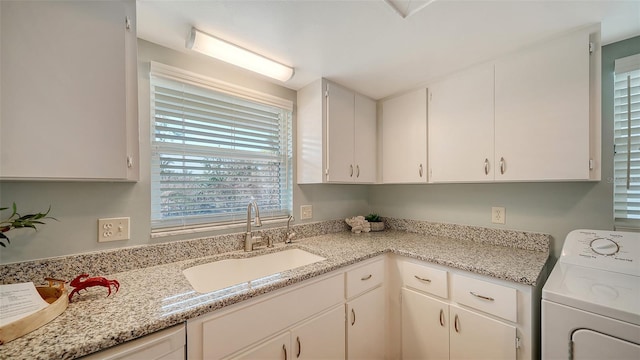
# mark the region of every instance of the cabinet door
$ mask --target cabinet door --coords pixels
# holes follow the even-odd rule
[[[356,359],[368,360],[377,359],[384,359],[385,353],[385,321],[384,317],[385,309],[384,291],[382,287],[379,287],[362,295],[347,303],[347,358],[351,360]]]
[[[1,41],[2,65],[2,130],[0,134],[0,177],[10,179],[56,179],[123,180],[134,176],[128,166],[128,131],[135,131],[137,142],[137,112],[130,109],[137,109],[135,1],[50,2],[46,1],[19,1],[15,2],[0,2],[2,21]],[[131,26],[128,30],[124,22],[128,16]],[[136,123],[134,128],[127,121]]]
[[[292,354],[291,359],[345,359],[345,307],[341,305],[291,330]]]
[[[354,144],[354,92],[332,83],[327,83],[328,96],[327,101],[327,170],[327,182],[353,182],[355,177],[355,166],[353,162]]]
[[[430,297],[408,289],[402,289],[402,358],[406,360],[411,359],[421,360],[432,359],[449,359],[449,315],[448,304]]]
[[[377,170],[377,135],[376,102],[359,94],[355,94],[354,143],[354,163],[356,167],[355,177],[355,181],[361,183],[372,183],[376,182]]]
[[[461,308],[454,305],[450,305],[450,359],[489,359],[493,360],[504,359],[516,360],[516,331],[515,327],[479,314]]]
[[[496,180],[554,180],[589,179],[590,132],[589,111],[589,96],[590,88],[589,73],[590,61],[588,32],[580,32],[555,39],[535,48],[515,54],[497,62],[495,68],[495,148]],[[502,172],[499,166],[503,161]]]
[[[494,64],[485,64],[457,74],[429,87],[428,134],[429,182],[472,182],[493,181],[494,135]]]
[[[426,89],[420,89],[382,102],[382,183],[423,183],[427,181],[427,114]]]
[[[287,332],[254,347],[238,355],[231,356],[229,359],[242,359],[251,360],[255,359],[268,360],[285,360],[292,359],[292,354],[290,344],[290,334]]]

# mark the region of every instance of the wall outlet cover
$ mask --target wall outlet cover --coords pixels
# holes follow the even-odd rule
[[[112,218],[98,219],[98,242],[103,242],[123,240],[130,240],[130,217],[122,217],[120,218]]]
[[[499,224],[505,224],[506,222],[506,211],[504,207],[492,207],[491,218],[492,223]]]

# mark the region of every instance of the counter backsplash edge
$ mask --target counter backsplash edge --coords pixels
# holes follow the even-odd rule
[[[84,272],[94,276],[104,275],[165,264],[243,249],[244,232],[201,238],[113,249],[7,264],[0,264],[0,284],[6,284],[32,281],[36,284],[43,284],[45,276],[68,280]],[[550,236],[546,234],[511,230],[495,229],[455,224],[437,223],[418,220],[383,218],[387,229],[417,233],[421,234],[523,249],[528,250],[549,252]],[[333,220],[293,225],[292,230],[296,232],[298,239],[340,232],[350,230],[344,219]],[[256,231],[271,238],[276,242],[281,242],[286,232],[284,226]]]

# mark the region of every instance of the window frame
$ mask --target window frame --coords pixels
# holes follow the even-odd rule
[[[613,159],[613,208],[615,229],[619,231],[640,231],[640,167],[634,167],[632,163],[640,161],[640,105],[640,101],[633,102],[632,98],[640,98],[640,53],[615,60],[615,67],[613,77],[613,92],[612,96],[613,112],[614,155]],[[628,147],[638,147],[638,150],[627,151]],[[625,95],[629,97],[629,104],[624,102]],[[631,210],[628,204],[632,202],[636,204]],[[624,95],[617,96],[624,91]],[[632,86],[628,81],[634,82]],[[627,89],[631,91],[630,95]],[[628,135],[630,130],[631,136]]]
[[[284,171],[280,172],[286,178],[280,183],[286,191],[282,197],[285,204],[276,212],[260,212],[264,223],[286,221],[293,209],[293,133],[292,129],[293,115],[293,101],[239,86],[185,70],[152,61],[150,65],[150,145],[151,195],[150,199],[151,211],[151,238],[240,227],[246,223],[246,212],[240,211],[231,215],[226,220],[216,221],[204,216],[202,221],[192,221],[197,217],[174,217],[172,221],[159,219],[154,209],[160,205],[153,200],[158,196],[158,191],[154,182],[158,175],[154,175],[154,170],[159,171],[159,165],[153,163],[156,150],[155,135],[155,87],[157,82],[176,82],[207,91],[211,91],[238,99],[281,109],[286,114],[281,125],[282,136],[287,136],[280,142],[286,144],[286,149],[282,149],[281,153]],[[182,219],[176,224],[177,218]]]

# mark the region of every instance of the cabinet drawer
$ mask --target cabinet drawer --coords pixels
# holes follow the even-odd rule
[[[202,355],[190,352],[189,358],[219,359],[265,338],[309,317],[344,301],[344,276],[340,274],[263,300],[259,299],[249,305],[237,308],[220,316],[212,315],[206,315],[198,321],[190,320],[195,326],[201,326],[202,336],[202,345],[188,343],[188,348],[197,349],[199,345],[202,349]]]
[[[485,312],[514,322],[517,322],[517,290],[509,287],[482,280],[454,274],[452,278],[452,296],[453,300],[459,303]]]
[[[403,262],[402,275],[403,285],[438,296],[442,298],[448,298],[448,290],[447,271],[409,262]]]
[[[357,295],[375,287],[383,283],[384,277],[384,260],[383,258],[376,261],[351,270],[346,273],[346,289],[347,299]]]

